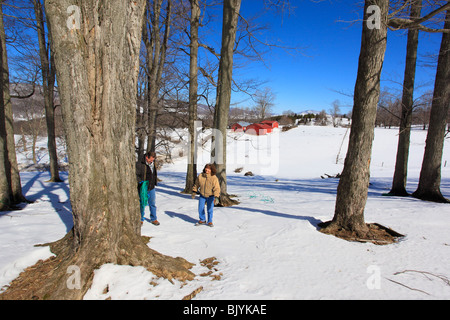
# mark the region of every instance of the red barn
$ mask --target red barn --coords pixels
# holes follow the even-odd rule
[[[248,126],[247,126],[245,131],[247,134],[256,135],[264,135],[268,133],[268,126],[261,124],[252,124]]]
[[[271,128],[279,128],[279,125],[277,121],[273,121],[265,120],[260,123],[265,124],[271,126]]]
[[[243,132],[244,130],[244,129],[240,124],[236,123],[231,126],[232,131],[237,132]]]
[[[269,133],[273,132],[273,128],[269,125],[264,123],[259,123],[260,127],[267,130],[267,133]]]

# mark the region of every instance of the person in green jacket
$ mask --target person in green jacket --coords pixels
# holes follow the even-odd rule
[[[138,180],[138,187],[140,199],[141,223],[142,224],[144,220],[145,208],[148,204],[150,211],[150,222],[154,225],[159,225],[156,214],[156,192],[155,188],[157,184],[157,171],[155,162],[156,154],[155,152],[149,152],[144,155],[144,159],[136,164]]]

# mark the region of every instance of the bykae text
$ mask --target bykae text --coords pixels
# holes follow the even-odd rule
[[[188,315],[209,315],[210,317],[214,317],[218,314],[225,314],[233,316],[246,315],[266,315],[267,310],[266,305],[262,305],[244,304],[243,305],[229,304],[226,309],[215,306],[196,306],[192,304],[189,306],[184,307],[183,314]]]

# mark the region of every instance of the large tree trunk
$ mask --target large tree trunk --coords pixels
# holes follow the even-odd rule
[[[140,219],[138,195],[136,185],[135,164],[136,160],[134,147],[135,133],[137,79],[143,15],[145,6],[145,0],[76,1],[77,7],[72,6],[73,0],[46,0],[45,7],[50,24],[67,139],[69,160],[69,178],[74,224],[73,231],[50,248],[58,256],[45,264],[48,269],[46,276],[35,280],[38,284],[30,283],[29,295],[39,298],[62,299],[81,299],[90,286],[94,269],[106,263],[142,265],[158,276],[186,278],[192,278],[193,274],[187,268],[191,266],[186,260],[166,257],[148,248],[140,236]],[[79,267],[80,288],[67,287],[68,267]],[[80,12],[80,28],[71,28],[67,12],[73,10]],[[39,267],[33,273],[37,274],[43,269]]]
[[[450,202],[448,199],[444,198],[440,191],[441,175],[441,168],[444,142],[450,99],[450,33],[443,33],[439,55],[432,103],[430,116],[430,120],[426,143],[425,151],[417,190],[413,194],[413,196],[420,199],[439,202]],[[450,10],[447,10],[444,29],[450,29]]]
[[[403,87],[402,104],[402,111],[399,132],[398,144],[395,169],[394,174],[392,188],[388,195],[397,196],[408,196],[408,192],[406,190],[407,174],[407,170],[409,154],[410,136],[412,120],[413,104],[413,98],[415,78],[419,30],[415,29],[410,29],[408,32],[407,48],[405,68]],[[420,0],[411,2],[410,13],[411,21],[419,17],[420,17],[422,2],[423,1]]]
[[[48,141],[48,150],[50,162],[50,171],[51,177],[49,182],[61,182],[59,175],[57,152],[55,128],[54,93],[55,79],[56,73],[52,51],[50,48],[50,43],[47,47],[44,26],[44,12],[41,4],[41,0],[33,0],[37,24],[39,47],[39,54],[41,63],[42,77],[43,83],[44,103]]]
[[[221,132],[222,138],[215,137],[215,146],[213,155],[216,163],[217,173],[221,190],[220,200],[219,204],[223,206],[229,206],[237,203],[237,201],[230,199],[227,190],[226,163],[227,132],[231,94],[233,63],[233,51],[235,43],[241,0],[225,0],[223,6],[223,15],[222,40],[217,87],[217,95],[214,116],[214,128]]]
[[[189,133],[190,137],[189,142],[189,150],[187,170],[184,193],[191,193],[197,174],[197,145],[196,141],[197,137],[195,123],[197,119],[197,106],[198,74],[198,49],[199,45],[198,40],[198,34],[200,11],[198,0],[190,0],[191,7],[190,30],[190,57],[189,80]]]
[[[324,231],[331,233],[341,229],[356,233],[360,237],[364,237],[368,233],[368,228],[364,220],[364,210],[367,198],[370,176],[370,164],[376,114],[380,91],[380,80],[387,40],[387,19],[389,0],[366,0],[365,4],[361,48],[359,59],[358,71],[354,94],[354,103],[352,117],[352,124],[348,149],[341,178],[338,186],[334,218]],[[370,5],[376,5],[380,10],[380,28],[370,29],[367,10]]]

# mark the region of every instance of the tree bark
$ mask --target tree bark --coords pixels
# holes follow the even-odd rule
[[[359,59],[358,71],[354,94],[354,103],[352,117],[352,122],[348,150],[338,188],[334,216],[332,222],[323,231],[330,232],[341,229],[356,233],[360,237],[364,237],[369,230],[364,220],[364,210],[367,198],[370,176],[370,164],[376,114],[380,91],[380,80],[387,40],[387,17],[389,4],[389,0],[365,0],[361,48]],[[369,29],[370,24],[368,9],[369,5],[376,5],[380,10],[380,27]]]
[[[5,123],[5,106],[3,96],[3,90],[0,90],[0,211],[10,210],[12,196],[11,187],[11,173],[10,164],[8,156],[7,137]],[[2,89],[4,85],[3,77],[0,77],[0,85]],[[1,54],[3,50],[3,45],[0,45],[0,58],[2,59],[3,55]],[[1,39],[0,37],[0,41],[4,41]],[[1,5],[0,8],[1,11]]]
[[[198,34],[200,11],[198,0],[190,0],[191,7],[190,30],[190,57],[189,80],[189,133],[190,137],[189,156],[188,154],[189,159],[187,169],[184,193],[191,194],[197,175],[197,143],[196,139],[197,137],[195,123],[197,119],[197,106],[198,74],[198,49],[199,45],[198,40]]]
[[[8,158],[7,141],[5,125],[4,109],[4,105],[1,92],[0,93],[0,156],[0,211],[4,211],[10,209],[11,199],[11,183],[9,162]],[[0,81],[0,84],[3,85],[2,81]]]
[[[230,199],[227,190],[226,161],[227,131],[230,105],[233,67],[233,51],[235,43],[241,0],[225,0],[223,6],[223,15],[222,40],[217,87],[217,92],[216,105],[214,115],[214,128],[221,132],[221,139],[214,138],[215,149],[213,155],[215,159],[218,179],[220,184],[221,192],[219,204],[223,206],[229,206],[237,203],[237,201]]]
[[[430,120],[426,143],[425,151],[417,190],[413,194],[414,197],[424,200],[447,203],[450,201],[443,196],[440,190],[441,176],[441,167],[447,119],[450,102],[450,33],[443,33],[439,55],[432,103],[430,115]],[[444,29],[450,29],[450,10],[447,10]]]
[[[397,196],[408,196],[409,194],[406,190],[407,174],[407,170],[409,154],[410,136],[412,120],[413,104],[413,98],[417,57],[417,53],[419,33],[419,29],[409,29],[408,34],[406,60],[403,87],[401,123],[400,123],[398,144],[395,168],[392,187],[388,195]],[[411,3],[410,14],[411,20],[413,20],[420,17],[422,4],[422,0],[418,0]]]
[[[3,18],[2,6],[0,3],[0,31],[2,35],[0,38],[0,66],[2,66],[2,74],[0,77],[0,211],[9,210],[12,201],[11,176],[11,171],[8,153],[8,145],[6,128],[5,107],[4,93],[5,81],[5,77],[3,76],[5,63],[3,61],[6,56],[3,52],[6,48],[4,44],[5,39],[4,35]]]
[[[66,129],[69,161],[69,178],[74,228],[62,239],[50,247],[57,257],[49,260],[46,266],[50,269],[42,279],[37,279],[38,283],[30,283],[29,297],[53,299],[80,299],[89,288],[93,277],[93,270],[105,263],[143,265],[158,276],[186,278],[192,278],[193,274],[187,269],[192,265],[183,259],[166,257],[148,248],[140,236],[140,219],[138,194],[136,186],[135,165],[136,160],[134,147],[135,133],[137,79],[143,16],[145,5],[145,0],[76,1],[76,7],[71,0],[46,0],[45,6],[50,25],[64,120]],[[71,288],[67,285],[68,271],[71,266],[79,267],[80,288]],[[72,18],[80,20],[78,25],[74,20],[74,28],[70,23]]]

